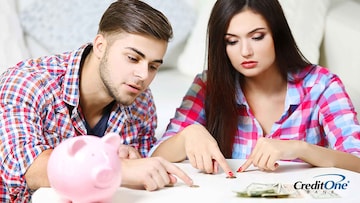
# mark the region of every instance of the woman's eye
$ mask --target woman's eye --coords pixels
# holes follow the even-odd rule
[[[233,45],[237,43],[237,40],[226,40],[226,44],[229,45]]]
[[[261,40],[266,36],[263,34],[259,34],[261,35],[257,35],[252,38],[253,40],[257,41]]]

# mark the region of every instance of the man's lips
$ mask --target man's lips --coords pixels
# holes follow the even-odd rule
[[[137,93],[142,90],[142,87],[140,85],[132,84],[127,84],[127,85],[129,88],[131,92],[136,93]]]
[[[248,69],[256,67],[258,63],[255,61],[246,61],[242,63],[241,62],[241,66],[244,68]]]
[[[133,84],[129,84],[127,85],[135,89],[140,90],[141,90],[141,86]]]

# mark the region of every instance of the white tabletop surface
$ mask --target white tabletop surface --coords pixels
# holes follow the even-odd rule
[[[186,161],[176,164],[191,176],[198,188],[189,187],[179,180],[177,184],[173,187],[167,187],[160,190],[151,192],[143,190],[132,189],[121,187],[117,190],[113,202],[130,203],[158,203],[181,202],[229,203],[234,202],[330,202],[352,202],[356,203],[360,202],[360,174],[346,170],[335,168],[327,168],[311,167],[305,163],[287,162],[279,162],[280,166],[275,172],[267,172],[261,171],[255,168],[249,168],[246,172],[240,173],[236,173],[237,178],[233,179],[226,178],[226,174],[222,172],[214,175],[208,174],[204,174],[195,169]],[[250,183],[279,183],[293,186],[298,181],[305,183],[313,184],[318,180],[324,182],[332,182],[342,184],[347,183],[346,189],[335,189],[334,192],[340,196],[335,198],[317,199],[314,198],[303,190],[296,190],[299,196],[290,198],[250,198],[238,197],[234,191],[239,191],[244,190]],[[33,193],[32,203],[39,203],[60,202],[59,197],[53,189],[49,188],[42,188]],[[227,160],[234,172],[245,160]],[[346,178],[340,182],[341,176]]]

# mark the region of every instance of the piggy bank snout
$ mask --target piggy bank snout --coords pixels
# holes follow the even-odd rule
[[[105,166],[106,167],[97,167],[93,172],[94,185],[96,188],[100,188],[103,189],[108,188],[115,184],[118,184],[120,187],[120,175],[116,169]]]

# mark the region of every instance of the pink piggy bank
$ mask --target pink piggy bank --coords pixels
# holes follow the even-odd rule
[[[49,181],[51,186],[57,193],[63,202],[76,202],[80,203],[101,202],[111,202],[114,195],[121,182],[121,163],[118,155],[118,151],[120,144],[120,138],[118,134],[110,133],[101,138],[95,136],[87,135],[70,138],[59,144],[53,151],[49,159],[47,169]]]

